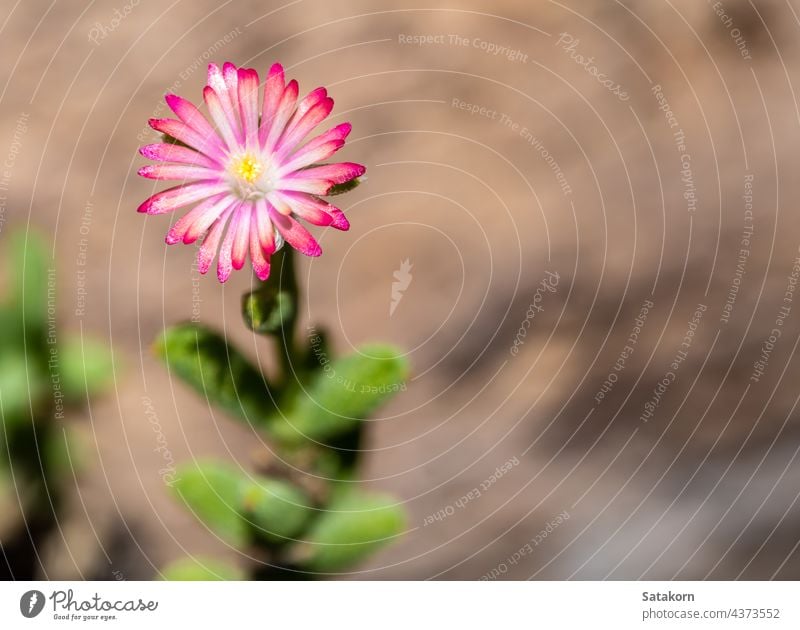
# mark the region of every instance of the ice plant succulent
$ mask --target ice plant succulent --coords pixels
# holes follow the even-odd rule
[[[330,113],[334,105],[325,88],[317,88],[298,102],[298,83],[294,79],[286,83],[283,66],[274,63],[265,81],[263,99],[259,107],[259,76],[255,70],[225,63],[221,69],[212,62],[203,94],[211,121],[190,102],[170,93],[164,98],[178,119],[160,118],[149,120],[150,127],[178,141],[145,145],[139,153],[158,163],[142,167],[138,174],[149,179],[181,181],[179,185],[153,195],[138,207],[139,213],[158,214],[195,206],[173,224],[166,237],[167,244],[192,243],[204,235],[198,254],[198,270],[205,274],[218,254],[217,277],[224,283],[234,269],[242,269],[249,253],[256,276],[263,281],[270,275],[270,256],[286,243],[307,256],[320,256],[321,247],[297,218],[315,225],[347,230],[350,226],[342,211],[322,199],[334,187],[363,175],[365,167],[351,162],[322,164],[344,145],[352,125],[344,122],[306,142],[306,138]]]

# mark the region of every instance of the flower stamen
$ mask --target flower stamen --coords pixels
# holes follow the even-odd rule
[[[233,162],[231,169],[236,176],[250,185],[259,178],[264,168],[262,163],[256,158],[251,155],[245,155]]]

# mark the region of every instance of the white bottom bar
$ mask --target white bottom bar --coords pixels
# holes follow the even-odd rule
[[[201,628],[232,630],[238,623],[243,628],[318,628],[326,630],[373,630],[421,628],[618,628],[800,628],[798,583],[786,582],[308,582],[203,582],[181,583],[155,582],[0,582],[0,628],[36,628],[97,627],[126,629],[171,628],[188,622]]]

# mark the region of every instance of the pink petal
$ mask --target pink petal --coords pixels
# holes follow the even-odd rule
[[[314,196],[302,193],[283,191],[275,191],[270,195],[270,199],[276,198],[274,206],[284,214],[288,214],[280,205],[289,208],[292,213],[306,221],[315,225],[325,226],[329,225],[343,231],[349,230],[350,225],[343,212],[338,208]]]
[[[176,95],[168,94],[165,97],[166,102],[179,119],[190,127],[209,142],[215,144],[221,151],[222,147],[218,135],[212,126],[198,109],[190,102]]]
[[[213,88],[206,86],[203,91],[204,99],[209,109],[209,112],[227,146],[229,151],[233,152],[240,148],[240,143],[234,132],[236,121],[234,117],[223,107],[222,102],[218,94]]]
[[[230,275],[233,269],[232,250],[239,231],[239,226],[243,217],[241,210],[242,206],[241,204],[233,209],[233,213],[229,227],[221,246],[219,250],[219,255],[217,269],[217,274],[218,280],[222,283],[226,282]],[[249,215],[247,218],[249,224]]]
[[[264,149],[267,153],[272,152],[286,125],[291,116],[296,104],[298,92],[298,85],[297,81],[293,80],[287,84],[282,96],[264,144]]]
[[[279,191],[273,191],[267,195],[267,203],[269,207],[285,216],[291,216],[293,212],[292,206],[288,204],[285,198],[280,195]]]
[[[267,201],[262,198],[257,201],[255,206],[254,215],[256,219],[257,231],[260,244],[264,253],[268,256],[275,252],[277,248],[275,236],[274,227],[270,218]]]
[[[248,150],[255,150],[258,146],[258,94],[259,80],[257,72],[251,69],[239,69],[238,89],[240,113],[244,131],[245,143]]]
[[[288,176],[281,179],[276,185],[276,189],[282,191],[293,191],[325,196],[335,183],[330,180],[301,178],[296,178]]]
[[[225,94],[227,99],[227,85],[224,80],[221,69],[213,62],[208,65],[207,85],[213,88],[220,94]]]
[[[323,87],[318,87],[307,94],[298,104],[296,113],[298,121],[301,118],[314,106],[326,99],[327,95],[327,90]]]
[[[270,207],[270,217],[278,231],[289,244],[298,251],[308,256],[314,257],[320,256],[322,252],[321,248],[314,238],[306,229],[290,216],[285,216],[275,209]]]
[[[330,226],[343,231],[349,230],[350,226],[349,221],[341,210],[337,208],[332,208],[331,215],[332,213],[333,221]]]
[[[347,182],[364,174],[366,169],[363,165],[347,162],[324,165],[304,169],[293,172],[290,176],[292,178],[324,179],[331,180],[334,184],[339,184]]]
[[[139,207],[137,212],[151,214],[161,214],[187,205],[222,192],[228,190],[228,184],[216,181],[204,181],[197,183],[177,186],[157,193],[146,200]]]
[[[292,172],[326,159],[332,155],[344,145],[344,140],[334,140],[309,149],[304,147],[295,153],[290,160],[282,165],[277,171],[276,176],[281,178]]]
[[[318,87],[303,98],[298,104],[296,110],[288,124],[287,124],[285,133],[288,133],[291,129],[295,127],[310,109],[326,99],[327,95],[327,90],[323,87]]]
[[[175,138],[204,154],[220,162],[224,157],[218,143],[218,138],[208,139],[200,134],[184,122],[172,119],[150,119],[148,122],[152,128]]]
[[[234,203],[225,210],[213,224],[211,228],[208,232],[198,252],[197,261],[198,270],[202,274],[206,274],[217,253],[220,240],[224,232],[228,220],[235,207]]]
[[[138,151],[146,158],[157,161],[182,163],[192,165],[205,166],[209,168],[218,168],[219,164],[209,157],[191,149],[183,146],[169,143],[157,143],[143,146]]]
[[[332,143],[336,144],[334,152],[343,146],[345,140],[351,131],[352,127],[349,123],[343,123],[314,138],[289,157],[288,161],[281,166],[277,174],[280,176],[302,167],[310,165],[319,160],[315,159],[307,160],[306,156],[320,154],[319,149]]]
[[[237,226],[233,242],[232,253],[232,262],[234,269],[238,270],[242,268],[246,260],[248,251],[249,239],[249,233],[253,204],[246,202],[242,204],[237,212],[239,215]]]
[[[202,202],[178,220],[169,231],[165,240],[170,245],[182,241],[186,244],[195,242],[227,208],[233,204],[232,198],[228,195],[223,193]]]
[[[264,253],[259,237],[258,226],[257,212],[255,208],[250,217],[250,229],[249,234],[251,259],[256,276],[263,281],[267,280],[270,274],[270,264]]]
[[[326,98],[312,107],[294,124],[288,126],[286,131],[277,144],[277,154],[282,157],[291,151],[316,127],[329,115],[333,108],[334,100],[330,98]]]
[[[305,194],[292,192],[276,191],[270,196],[274,201],[275,207],[284,214],[287,213],[277,206],[281,205],[287,207],[296,215],[314,225],[323,226],[331,225],[333,221],[333,217],[330,210],[338,210],[332,206],[323,202],[315,197]]]
[[[214,63],[209,64],[208,71],[208,86],[211,87],[218,96],[220,101],[220,105],[231,122],[231,127],[237,140],[237,144],[241,142],[243,138],[240,133],[237,117],[239,109],[238,106],[238,91],[236,88],[236,77],[235,66],[227,62],[223,66],[222,70]],[[230,90],[233,85],[233,91]]]
[[[265,143],[278,109],[279,104],[285,88],[285,80],[283,67],[276,63],[271,68],[265,83],[264,90],[264,99],[262,109],[261,122],[259,132],[259,140],[262,146]]]
[[[223,65],[223,76],[226,86],[232,109],[235,113],[239,110],[238,93],[238,71],[236,66],[230,62],[225,62]]]
[[[155,164],[141,167],[138,171],[138,174],[143,177],[156,180],[178,180],[182,181],[197,180],[209,180],[217,178],[220,175],[218,169],[211,169],[197,166],[166,164]]]
[[[349,123],[343,123],[336,126],[314,138],[305,145],[302,149],[312,149],[320,145],[331,141],[340,140],[344,141],[349,135],[352,129],[352,125]]]

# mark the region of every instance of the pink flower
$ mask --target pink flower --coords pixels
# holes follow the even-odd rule
[[[149,179],[181,181],[179,185],[155,194],[139,206],[138,212],[160,214],[197,204],[174,224],[166,236],[166,243],[192,243],[205,234],[198,255],[198,269],[205,274],[218,253],[217,277],[225,283],[233,269],[241,269],[249,253],[257,277],[264,281],[270,274],[270,256],[286,242],[307,256],[319,256],[322,248],[295,217],[316,225],[348,230],[349,224],[342,211],[321,199],[332,187],[363,175],[365,167],[354,163],[320,164],[344,145],[352,125],[342,123],[304,143],[305,138],[328,116],[334,105],[325,88],[317,88],[298,102],[298,84],[294,79],[286,84],[282,65],[274,63],[265,82],[263,101],[259,110],[259,79],[257,71],[224,63],[222,70],[215,64],[209,64],[208,81],[203,94],[213,125],[191,102],[170,93],[164,98],[178,119],[150,119],[149,126],[186,144],[155,143],[140,148],[141,154],[158,163],[142,167],[138,174]]]

